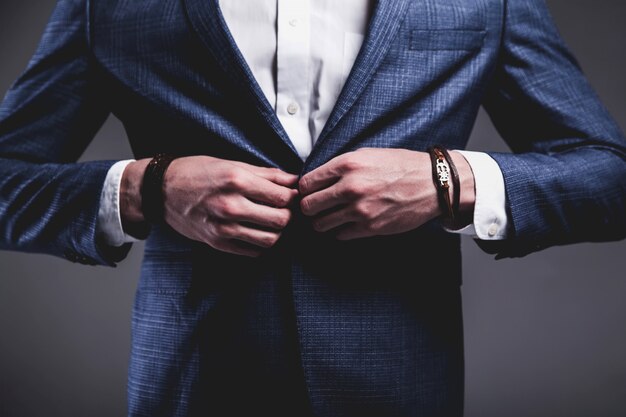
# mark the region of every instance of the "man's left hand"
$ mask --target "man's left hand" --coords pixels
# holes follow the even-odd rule
[[[387,235],[405,232],[416,228],[440,214],[436,189],[433,183],[430,157],[427,153],[400,149],[363,148],[339,156],[302,177],[299,183],[300,192],[302,196],[301,205],[302,212],[306,215],[313,216],[313,226],[316,231],[323,232],[332,230],[340,241],[378,235]]]

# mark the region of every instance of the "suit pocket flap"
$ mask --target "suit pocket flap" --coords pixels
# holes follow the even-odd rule
[[[477,29],[443,29],[441,30],[415,30],[411,31],[410,50],[450,51],[461,50],[471,50],[482,47],[486,31]]]

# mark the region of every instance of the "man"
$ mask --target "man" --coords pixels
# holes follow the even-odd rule
[[[133,353],[129,381],[130,415],[241,415],[249,409],[292,415],[460,415],[462,411],[462,351],[458,289],[460,269],[457,236],[442,229],[437,219],[443,214],[426,149],[437,142],[451,149],[463,148],[479,105],[483,103],[517,155],[476,155],[453,152],[450,164],[459,168],[460,213],[467,213],[483,246],[503,256],[519,256],[556,244],[624,237],[624,139],[595,98],[555,32],[541,1],[480,2],[356,2],[347,11],[323,5],[294,9],[280,2],[272,15],[271,2],[245,6],[234,3],[187,0],[184,4],[61,1],[29,70],[6,97],[0,126],[3,179],[2,234],[4,247],[57,254],[79,262],[112,264],[128,251],[129,234],[142,235],[146,226],[143,187],[148,159],[160,152],[178,156],[162,173],[162,219],[155,219],[149,238],[135,312]],[[110,110],[125,123],[138,162],[72,164]],[[336,25],[352,25],[343,41],[344,62],[332,64],[332,38],[316,44],[334,29],[321,25],[336,16]],[[272,54],[255,53],[255,48],[272,50],[272,22],[277,21],[275,72]],[[314,84],[303,88],[298,76]],[[496,179],[492,186],[478,177]],[[487,212],[477,206],[487,200]],[[257,23],[259,32],[245,27]]]

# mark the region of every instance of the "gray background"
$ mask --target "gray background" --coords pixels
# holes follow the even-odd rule
[[[466,343],[466,417],[594,416],[603,417],[626,416],[626,250],[626,242],[577,245],[550,249],[523,259],[496,261],[480,251],[471,239],[464,239],[464,304]],[[142,245],[136,245],[128,259],[115,269],[81,266],[48,256],[0,252],[0,416],[125,416],[125,384],[130,341],[130,312],[142,254]],[[623,130],[626,126],[626,2],[619,0],[548,0],[561,31],[597,91]],[[0,95],[26,66],[54,4],[54,0],[0,1]],[[82,158],[87,159],[127,158],[131,154],[120,123],[110,119]],[[482,113],[470,143],[470,149],[487,150],[506,149]]]

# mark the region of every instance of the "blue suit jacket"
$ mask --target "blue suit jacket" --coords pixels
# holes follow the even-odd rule
[[[543,0],[378,0],[364,43],[336,105],[309,158],[302,162],[234,43],[215,0],[60,0],[31,63],[8,93],[0,109],[0,248],[47,253],[83,263],[112,265],[123,258],[129,247],[111,248],[97,241],[95,227],[102,184],[112,161],[75,163],[110,111],[123,122],[136,157],[146,157],[162,151],[179,155],[206,154],[304,174],[342,153],[362,147],[387,147],[423,150],[436,142],[452,148],[464,148],[481,104],[515,154],[491,153],[504,174],[511,225],[510,240],[482,246],[501,257],[520,256],[554,245],[625,237],[626,153],[624,137],[596,97],[558,35]],[[462,414],[463,384],[462,330],[459,291],[461,274],[458,236],[444,233],[435,221],[405,234],[342,243],[314,233],[305,218],[297,213],[278,245],[260,259],[242,259],[187,240],[166,227],[156,227],[148,240],[133,315],[133,342],[129,378],[129,413],[133,416],[244,415],[251,409],[260,414],[338,416],[453,416]]]

